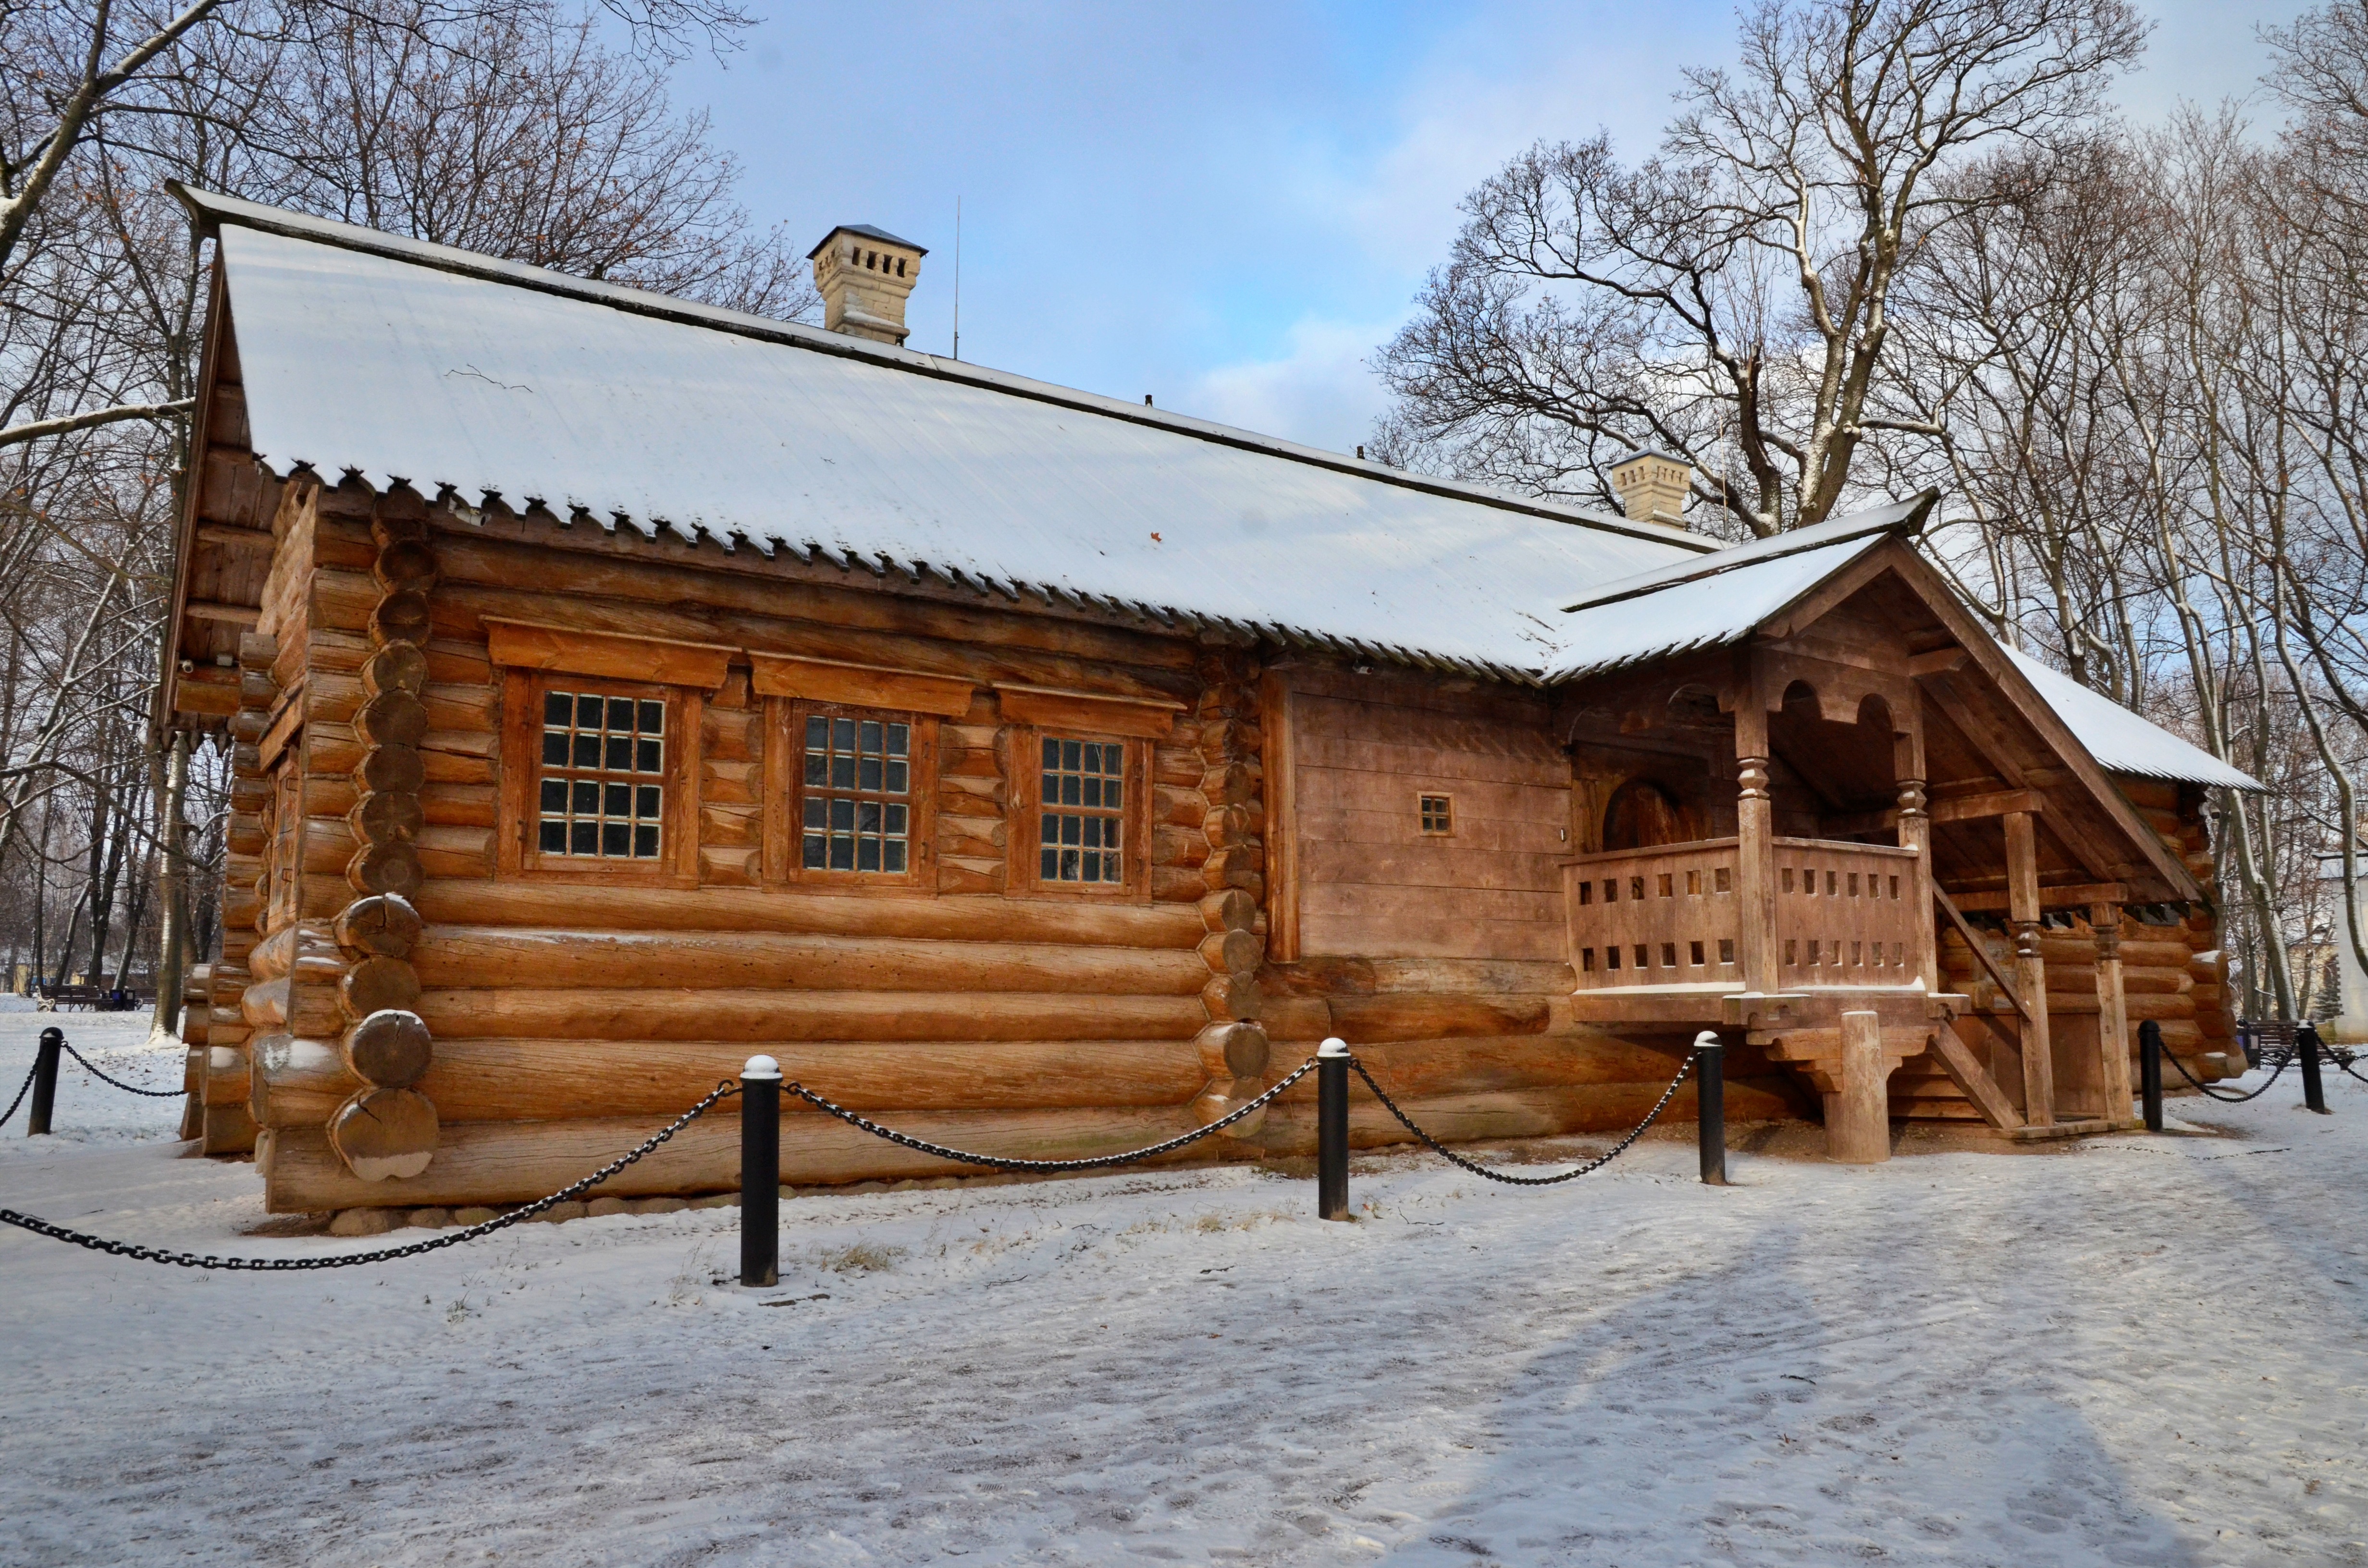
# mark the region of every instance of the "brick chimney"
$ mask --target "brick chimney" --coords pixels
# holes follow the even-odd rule
[[[901,346],[909,334],[905,316],[906,300],[916,282],[925,249],[873,227],[860,224],[837,226],[809,253],[817,287],[825,303],[825,329]]]
[[[1624,514],[1632,519],[1658,521],[1682,528],[1682,512],[1690,491],[1691,466],[1684,460],[1655,449],[1642,449],[1611,464],[1609,474],[1621,496]]]

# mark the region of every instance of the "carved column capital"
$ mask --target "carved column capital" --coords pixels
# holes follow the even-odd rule
[[[2037,921],[2020,921],[2010,924],[2018,960],[2038,960],[2041,956],[2041,940],[2042,924]]]
[[[1901,778],[1896,781],[1897,789],[1897,810],[1902,818],[1921,818],[1928,815],[1928,800],[1925,789],[1925,781],[1919,778]]]
[[[1770,800],[1770,759],[1766,756],[1739,756],[1737,760],[1738,797],[1745,800]]]
[[[2092,927],[2098,960],[2101,961],[2117,961],[2121,957],[2122,935],[2117,921],[2108,925],[2097,925]]]

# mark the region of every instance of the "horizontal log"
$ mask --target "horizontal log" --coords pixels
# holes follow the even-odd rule
[[[652,1116],[564,1121],[442,1124],[434,1160],[419,1176],[370,1183],[355,1179],[329,1148],[325,1131],[298,1126],[276,1131],[265,1204],[274,1213],[357,1207],[420,1207],[529,1201],[582,1178],[643,1141],[664,1123]],[[1064,1159],[1124,1152],[1189,1131],[1191,1119],[1181,1109],[1102,1108],[1054,1111],[914,1112],[897,1119],[899,1129],[932,1142],[1013,1157]],[[780,1142],[780,1178],[789,1183],[828,1183],[985,1173],[982,1167],[952,1164],[880,1140],[810,1109],[784,1112]],[[594,1196],[689,1195],[737,1190],[740,1155],[737,1113],[728,1108],[707,1116],[592,1191]],[[1246,1158],[1250,1152],[1212,1138],[1161,1163],[1181,1164],[1202,1150]]]
[[[2125,971],[2143,968],[2184,968],[2192,960],[2192,951],[2183,941],[2125,938],[2121,945],[2121,956]],[[2097,960],[2091,937],[2043,935],[2040,944],[2041,957],[2047,961],[2091,968]]]
[[[1208,1076],[1190,1040],[956,1040],[890,1042],[837,1040],[775,1042],[766,1046],[788,1076],[853,1109],[886,1114],[911,1109],[951,1110],[1182,1106],[1202,1088]],[[671,1116],[738,1072],[751,1051],[746,1042],[643,1040],[585,1043],[550,1040],[440,1040],[419,1087],[450,1121],[533,1120],[632,1115]],[[286,1077],[318,1104],[356,1085],[341,1062],[313,1058]]]
[[[204,1102],[210,1106],[245,1105],[249,1096],[249,1053],[244,1045],[217,1045],[210,1046],[204,1092]]]
[[[734,930],[969,941],[1036,942],[1191,949],[1204,934],[1198,909],[992,899],[912,898],[715,889],[680,890],[606,886],[595,889],[529,883],[430,881],[416,902],[430,923],[448,926],[621,926],[639,931]]]
[[[825,991],[940,992],[1062,992],[1079,995],[1194,996],[1210,977],[1196,951],[746,932],[531,931],[503,927],[435,926],[422,934],[410,956],[424,985],[436,990],[516,986],[701,989],[784,987]]]
[[[1334,1028],[1354,1048],[1385,1041],[1461,1037],[1538,1034],[1549,1026],[1551,1005],[1543,997],[1486,997],[1468,994],[1402,993],[1384,995],[1334,997],[1329,1004]]]
[[[560,991],[518,987],[494,991],[432,989],[422,993],[418,1010],[437,1040],[504,1037],[591,1040],[713,1039],[770,1045],[801,1039],[943,1040],[960,1039],[1080,1040],[1109,1038],[1190,1039],[1209,1019],[1199,997],[1133,996],[1106,997],[1018,993],[983,994],[868,992],[685,991],[612,989]]]
[[[931,670],[989,683],[998,678],[1075,687],[1122,671],[1129,695],[1184,694],[1201,650],[1189,636],[1100,626],[979,604],[966,606],[770,573],[760,576],[742,563],[728,571],[654,561],[631,540],[616,540],[614,556],[487,536],[438,530],[435,542],[442,574],[438,608],[482,607],[483,613],[546,619],[569,612],[573,625],[597,597],[599,625],[630,633],[726,642],[797,655]],[[541,593],[518,591],[517,585],[531,582]]]
[[[251,1114],[262,1127],[323,1127],[341,1105],[369,1085],[348,1067],[336,1040],[282,1035],[259,1036],[251,1043],[252,1078]]]

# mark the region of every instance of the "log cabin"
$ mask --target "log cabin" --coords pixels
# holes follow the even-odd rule
[[[903,347],[924,250],[868,226],[837,229],[812,256],[827,312],[820,329],[650,295],[190,190],[182,198],[217,245],[165,699],[174,720],[230,745],[235,779],[219,953],[192,983],[191,1120],[213,1152],[253,1151],[274,1211],[499,1205],[545,1194],[635,1143],[762,1050],[817,1091],[928,1139],[1004,1154],[1064,1158],[1128,1149],[1220,1118],[1337,1033],[1426,1125],[1461,1141],[1625,1128],[1654,1103],[1699,1029],[1726,1040],[1731,1115],[1822,1119],[1835,1158],[1883,1160],[1896,1122],[1927,1119],[2048,1138],[2127,1124],[2134,1027],[2151,1018],[2199,1077],[2226,1072],[2230,1034],[2203,804],[2252,779],[1991,639],[1917,550],[1932,495],[1731,549],[1684,528],[1685,465],[1648,451],[1619,467],[1620,515],[1508,495],[938,358]],[[796,1108],[781,1131],[785,1180],[825,1183],[947,1176],[955,1168]],[[734,1129],[713,1118],[611,1182],[618,1196],[726,1193],[737,1184]],[[1288,1096],[1186,1157],[1251,1160],[1312,1147],[1312,1104]],[[1360,1103],[1360,1143],[1404,1136]]]

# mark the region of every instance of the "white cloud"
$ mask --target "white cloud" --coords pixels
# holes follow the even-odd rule
[[[1365,439],[1373,420],[1387,406],[1387,393],[1366,362],[1395,329],[1395,323],[1351,324],[1304,318],[1288,328],[1286,352],[1281,358],[1218,366],[1201,374],[1181,410],[1247,429],[1347,453]]]

